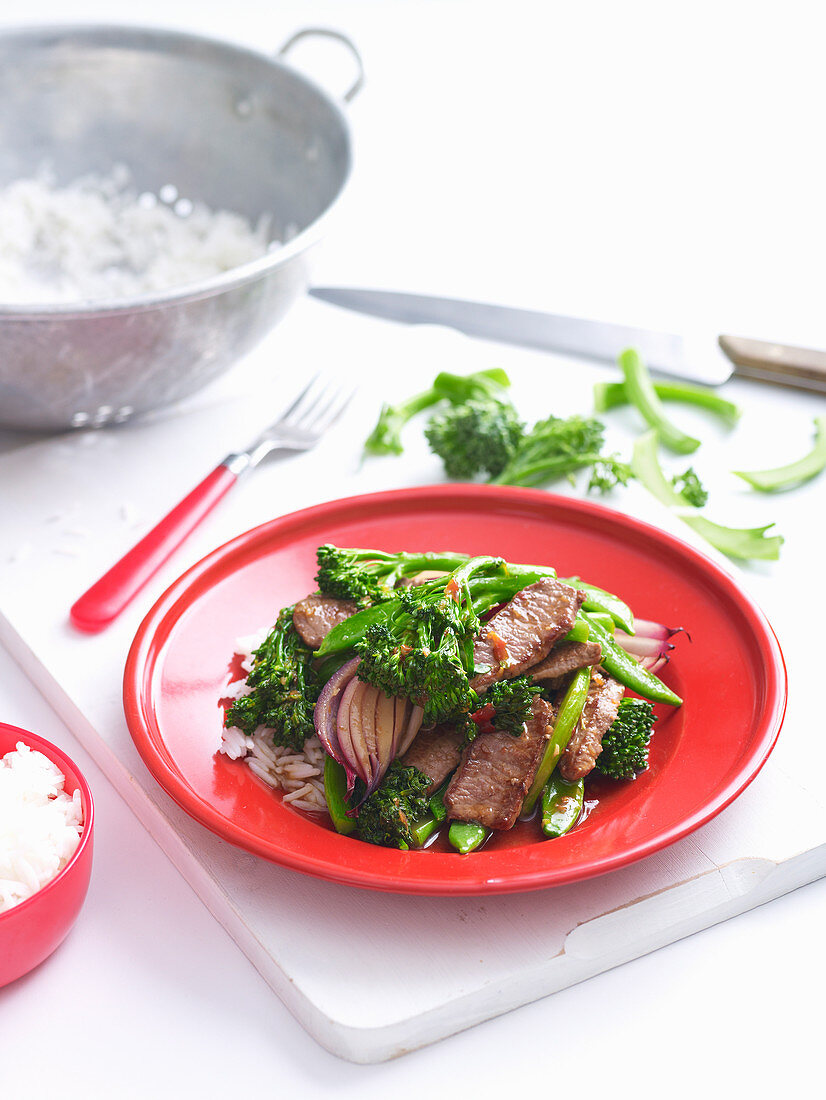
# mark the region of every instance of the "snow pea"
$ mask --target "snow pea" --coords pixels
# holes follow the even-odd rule
[[[577,671],[574,675],[561,702],[551,736],[547,743],[543,757],[522,807],[522,814],[525,815],[531,812],[555,768],[558,761],[567,746],[581,715],[587,697],[591,676],[591,668],[585,668]]]
[[[450,825],[448,836],[450,844],[462,854],[468,853],[478,848],[490,834],[490,830],[479,824],[472,822],[453,821]]]
[[[567,578],[560,578],[562,582],[585,592],[586,598],[582,606],[584,610],[591,612],[599,612],[610,616],[614,623],[627,633],[634,635],[634,618],[633,613],[629,606],[617,596],[593,585],[581,581],[578,576]]]
[[[719,396],[716,391],[706,387],[680,382],[671,382],[659,380],[652,383],[655,393],[661,400],[679,402],[703,408],[719,416],[726,423],[733,426],[740,417],[742,411],[732,402]],[[596,411],[603,413],[630,402],[625,382],[601,382],[594,385],[594,403]]]
[[[550,838],[558,838],[572,829],[581,814],[584,798],[584,781],[580,779],[569,783],[557,774],[552,774],[542,792],[542,816],[541,825],[543,833]]]
[[[368,627],[387,620],[390,616],[391,610],[397,606],[393,600],[364,608],[337,625],[329,632],[316,652],[316,658],[323,658],[352,649],[363,637]]]
[[[662,682],[655,674],[642,667],[637,660],[623,649],[606,630],[586,614],[591,627],[592,638],[600,643],[602,650],[600,662],[607,672],[620,682],[644,698],[674,706],[682,706],[682,699]]]
[[[797,461],[784,466],[758,471],[733,471],[735,475],[745,480],[754,488],[763,492],[781,491],[800,484],[816,476],[826,468],[826,417],[822,416],[814,419],[815,431],[815,445],[807,454]]]

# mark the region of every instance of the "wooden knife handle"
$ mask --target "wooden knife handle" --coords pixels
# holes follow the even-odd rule
[[[826,352],[730,335],[720,335],[718,341],[722,350],[734,365],[736,374],[747,378],[809,390],[826,392]]]

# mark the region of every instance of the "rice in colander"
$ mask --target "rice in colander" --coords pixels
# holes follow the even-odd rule
[[[238,213],[214,209],[180,196],[173,183],[161,187],[158,194],[137,191],[128,168],[116,164],[108,175],[89,175],[61,187],[46,168],[31,178],[19,179],[0,187],[0,300],[5,304],[46,304],[91,301],[106,302],[201,282],[257,258],[280,246],[270,240],[270,219],[262,216],[255,225]]]

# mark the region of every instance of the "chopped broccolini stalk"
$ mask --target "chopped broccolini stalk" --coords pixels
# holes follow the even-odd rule
[[[488,558],[482,565],[476,558],[470,577],[464,581],[471,606],[476,615],[480,615],[500,603],[505,603],[524,587],[544,577],[555,577],[555,570],[551,567],[504,563],[499,559]],[[337,625],[328,633],[315,655],[320,660],[353,649],[364,639],[368,630],[376,624],[386,624],[403,610],[402,604],[410,597],[404,595],[404,589],[397,589],[386,601],[364,608]],[[443,600],[450,580],[460,574],[461,569],[469,565],[471,560],[462,555],[455,555],[465,563],[442,577],[415,588],[417,598],[425,598],[425,602]]]
[[[686,434],[670,422],[666,415],[647,368],[638,352],[633,349],[627,349],[619,355],[619,364],[625,376],[625,387],[629,400],[639,411],[648,424],[653,428],[664,445],[677,453],[686,454],[695,451],[700,445],[700,441]]]
[[[749,483],[754,488],[763,492],[782,491],[807,481],[821,473],[826,467],[826,417],[821,416],[814,419],[815,431],[815,445],[804,457],[788,465],[760,471],[732,471],[736,475]]]
[[[429,389],[395,405],[384,404],[377,423],[365,442],[364,454],[375,455],[402,454],[403,450],[401,435],[403,428],[413,417],[443,401],[458,405],[474,399],[501,398],[510,383],[507,374],[500,369],[495,368],[472,373],[464,376],[442,371]]]
[[[703,408],[715,414],[728,425],[734,425],[741,416],[741,410],[734,403],[719,396],[717,392],[707,387],[692,385],[688,383],[664,381],[653,381],[654,391],[661,401],[670,401],[688,404]],[[625,381],[617,382],[599,382],[594,385],[594,408],[599,414],[630,403]]]
[[[411,829],[411,835],[416,847],[423,847],[427,840],[439,829],[446,819],[447,811],[443,799],[449,780],[445,782],[429,799],[427,814],[416,822]]]
[[[655,718],[652,705],[644,700],[626,697],[621,700],[616,718],[603,737],[602,750],[596,761],[596,769],[608,777],[619,780],[631,780],[648,767],[648,749]]]
[[[355,829],[357,824],[355,818],[347,815],[347,779],[345,769],[330,756],[325,756],[324,763],[323,777],[325,798],[329,815],[337,832],[343,835],[350,835]]]

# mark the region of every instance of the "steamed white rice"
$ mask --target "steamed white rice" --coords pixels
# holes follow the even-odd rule
[[[243,760],[253,773],[274,789],[284,792],[283,802],[305,811],[322,812],[327,809],[323,782],[324,752],[321,743],[315,736],[305,741],[302,752],[273,744],[273,729],[260,725],[250,737],[237,727],[224,727],[219,751],[233,760]],[[254,651],[263,643],[270,629],[265,627],[255,634],[237,639],[234,652],[241,658],[241,666],[246,676],[252,670]],[[223,694],[228,698],[238,699],[250,691],[244,678],[232,682]]]
[[[16,748],[0,759],[0,914],[33,895],[57,875],[77,849],[82,831],[82,807],[79,790],[71,796],[64,791],[65,777],[53,762],[21,741],[16,744]]]

